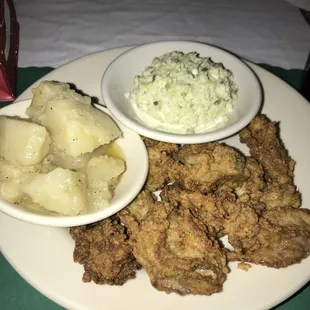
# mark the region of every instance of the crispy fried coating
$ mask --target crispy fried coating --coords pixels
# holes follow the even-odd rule
[[[269,267],[278,268],[286,267],[292,264],[298,263],[310,254],[310,210],[306,209],[299,209],[288,207],[275,208],[269,211],[266,211],[262,217],[257,217],[254,212],[248,209],[248,207],[244,206],[242,212],[239,212],[242,218],[237,215],[231,217],[227,226],[228,239],[236,251],[229,254],[229,259],[264,265]]]
[[[116,218],[109,218],[94,224],[70,228],[70,234],[75,241],[74,257],[74,261],[84,265],[83,282],[89,282],[93,281],[98,284],[120,285],[124,284],[127,280],[135,278],[136,270],[141,269],[132,253],[132,249],[128,242],[128,238],[125,233],[125,229]]]
[[[208,234],[208,230],[202,219],[204,212],[199,210],[199,205],[189,207],[190,201],[185,197],[179,204],[172,198],[178,195],[172,195],[172,191],[183,191],[176,186],[169,186],[164,188],[164,191],[171,201],[157,202],[154,196],[148,191],[144,189],[130,206],[119,213],[119,217],[130,233],[130,241],[133,247],[133,252],[138,261],[149,275],[152,285],[159,290],[169,293],[174,292],[181,295],[192,294],[200,294],[209,295],[222,290],[222,284],[225,280],[228,271],[225,251],[219,245],[216,239]],[[216,217],[209,213],[210,219]],[[167,193],[167,188],[171,188],[171,192]],[[198,213],[202,216],[199,219]]]
[[[247,127],[240,132],[240,141],[248,146],[250,151],[251,156],[263,165],[267,178],[281,184],[289,183],[293,181],[293,172],[295,164],[294,160],[289,157],[288,153],[278,135],[277,123],[270,121],[265,115],[261,115],[255,117]]]
[[[156,141],[148,138],[143,137],[143,140],[146,146],[148,151],[149,161],[149,172],[148,177],[146,181],[145,187],[151,191],[155,191],[163,188],[165,184],[166,184],[170,181],[169,176],[169,169],[174,162],[173,155],[176,152],[178,152],[178,146],[175,144],[168,143]]]
[[[240,140],[249,147],[251,156],[245,156],[233,148],[216,142],[194,145],[180,146],[143,138],[148,150],[149,158],[149,175],[144,188],[132,203],[113,217],[89,226],[71,228],[70,232],[76,243],[74,254],[74,260],[84,265],[85,272],[82,280],[88,282],[92,280],[97,283],[120,284],[135,276],[135,271],[142,266],[147,273],[153,286],[157,289],[167,293],[209,295],[221,291],[229,271],[227,261],[238,261],[246,267],[246,263],[261,264],[269,267],[280,268],[299,262],[310,254],[310,210],[298,208],[301,203],[300,194],[293,183],[295,162],[290,158],[278,134],[276,123],[263,116],[258,116],[240,133]],[[224,249],[219,239],[226,234],[233,250]],[[159,201],[152,191],[161,190]]]
[[[225,218],[225,212],[223,208],[216,204],[216,198],[214,194],[209,194],[205,195],[198,191],[192,191],[181,188],[178,184],[173,184],[175,185],[166,186],[161,193],[160,196],[162,200],[170,203],[176,206],[182,205],[182,207],[190,210],[191,214],[203,222],[206,226],[207,231],[209,235],[216,237],[221,237],[223,234],[223,222]]]
[[[141,222],[139,230],[131,236],[131,240],[133,247],[133,252],[138,261],[143,267],[148,274],[152,285],[159,290],[169,293],[174,292],[181,295],[194,294],[208,295],[222,291],[222,285],[226,278],[228,271],[225,252],[220,247],[217,241],[206,234],[206,227],[201,221],[193,216],[188,208],[177,208],[165,202],[154,202],[150,207],[146,218]]]
[[[207,144],[185,145],[183,146],[178,153],[174,154],[176,161],[173,166],[170,173],[173,175],[172,179],[181,183],[186,188],[190,190],[199,190],[203,193],[207,193],[212,191],[226,182],[234,180],[237,181],[244,179],[245,160],[241,154],[240,154],[232,148],[222,144],[216,143],[205,143]]]
[[[245,167],[243,174],[244,178],[243,179],[227,181],[218,188],[215,193],[218,201],[222,198],[220,193],[225,193],[229,192],[233,192],[240,201],[247,202],[251,201],[251,205],[258,211],[260,212],[266,208],[265,204],[261,202],[263,195],[263,189],[267,186],[264,177],[264,171],[262,165],[260,164],[254,159],[250,157],[245,157],[246,162]]]
[[[296,208],[300,207],[301,203],[301,198],[300,194],[296,189],[295,185],[289,183],[285,184],[281,184],[274,182],[270,182],[262,192],[262,196],[260,200],[264,203],[267,209],[271,209],[279,207],[292,207]]]
[[[267,209],[272,209],[278,207],[299,207],[301,204],[301,197],[293,182],[295,161],[288,155],[288,153],[279,137],[279,135],[276,122],[270,121],[266,116],[262,115],[254,118],[247,128],[243,129],[240,135],[240,140],[242,143],[246,143],[249,148],[251,156],[257,160],[263,167],[265,175],[266,185],[261,194],[261,201],[265,204]]]
[[[250,157],[245,157],[245,168],[243,173],[244,175],[244,179],[240,181],[227,182],[221,186],[221,189],[225,189],[230,188],[234,190],[237,196],[241,196],[245,194],[250,195],[251,199],[259,199],[261,196],[261,191],[266,187],[266,183],[264,179],[264,170],[261,164],[260,164],[254,159]]]
[[[227,254],[230,261],[240,261],[263,265],[275,268],[281,268],[299,262],[310,254],[310,210],[306,209],[298,209],[291,207],[281,207],[259,212],[253,206],[251,201],[244,202],[236,197],[233,193],[221,193],[222,197],[218,198],[228,215],[224,224],[224,232],[228,235],[228,240],[234,250]]]
[[[145,219],[148,213],[150,208],[157,200],[153,194],[149,190],[145,189],[146,190],[141,191],[137,197],[133,200],[131,204],[117,214],[123,224],[125,225],[129,234],[138,232],[140,223]]]
[[[252,206],[246,202],[240,201],[237,198],[233,193],[225,193],[224,196],[222,192],[222,197],[217,197],[219,202],[226,211],[228,215],[224,223],[224,231],[226,235],[227,233],[229,243],[234,247],[235,254],[241,252],[246,247],[252,247],[256,242],[255,238],[258,233],[260,229],[259,224],[259,220],[260,216]]]

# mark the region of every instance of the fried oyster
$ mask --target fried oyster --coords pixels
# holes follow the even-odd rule
[[[83,282],[89,282],[93,281],[97,284],[101,284],[120,285],[124,284],[127,280],[135,278],[136,270],[141,268],[132,253],[132,249],[128,241],[125,227],[121,225],[119,219],[112,217],[93,224],[70,228],[70,234],[75,241],[75,247],[73,256],[74,261],[84,265]]]
[[[143,140],[147,148],[149,159],[149,171],[147,180],[145,186],[148,190],[153,191],[159,190],[163,188],[169,181],[170,183],[172,177],[167,172],[167,167],[169,167],[174,163],[173,154],[178,152],[178,146],[175,144],[168,143],[157,141],[147,138],[143,137]]]
[[[271,121],[266,116],[259,116],[254,118],[247,128],[242,131],[240,135],[240,141],[248,146],[252,157],[258,161],[264,167],[264,175],[267,185],[263,191],[261,200],[265,203],[267,209],[271,209],[275,207],[300,207],[301,203],[301,197],[294,184],[294,170],[295,162],[289,155],[283,143],[279,137],[279,131],[276,123]]]
[[[74,254],[75,261],[84,264],[85,269],[84,280],[104,284],[122,284],[128,279],[133,278],[137,269],[142,266],[149,276],[151,284],[158,290],[183,295],[191,294],[208,295],[220,292],[229,273],[228,262],[237,261],[248,267],[248,263],[258,264],[276,268],[282,268],[299,262],[310,254],[310,210],[299,208],[301,204],[301,197],[294,183],[294,163],[280,139],[276,124],[263,115],[255,117],[252,121],[240,134],[240,141],[248,146],[251,156],[246,156],[234,148],[215,142],[196,145],[180,146],[143,138],[148,149],[150,169],[144,188],[132,203],[113,217],[87,227],[71,228],[71,234],[77,243]],[[220,240],[225,235],[233,249],[226,249]],[[161,190],[159,196],[152,193],[157,190]]]
[[[168,293],[175,292],[181,295],[192,294],[209,295],[222,291],[222,285],[226,278],[226,275],[229,271],[225,251],[216,239],[207,233],[206,225],[199,218],[194,216],[189,208],[184,204],[175,205],[171,203],[157,201],[153,198],[151,193],[144,191],[139,196],[134,203],[120,213],[120,217],[125,225],[130,230],[130,238],[133,249],[133,254],[146,271],[150,278],[151,284],[157,289]],[[137,215],[137,205],[141,205],[146,206],[147,211],[143,216]]]

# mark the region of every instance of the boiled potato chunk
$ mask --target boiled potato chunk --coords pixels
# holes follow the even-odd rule
[[[46,157],[47,161],[48,159],[52,165],[66,169],[73,169],[75,170],[83,168],[88,162],[91,158],[97,156],[106,155],[109,149],[109,145],[107,144],[105,145],[100,146],[92,152],[88,153],[75,157],[69,155],[63,154],[65,153],[58,151],[60,150],[55,150]]]
[[[28,195],[24,194],[23,198],[20,200],[18,204],[23,207],[27,210],[33,213],[43,215],[50,215],[54,213],[44,208],[40,205],[36,203],[33,202]]]
[[[101,156],[97,157],[93,157],[88,163],[85,170],[87,176],[88,184],[88,201],[90,209],[98,209],[103,208],[108,205],[113,196],[113,192],[118,178],[125,170],[125,165],[122,160],[106,156]]]
[[[57,168],[51,172],[46,174],[41,174],[37,176],[27,184],[24,186],[23,191],[28,195],[29,195],[33,202],[39,204],[46,209],[52,211],[65,215],[71,215],[69,216],[77,215],[86,208],[87,200],[87,193],[86,195],[87,184],[85,174],[81,172],[75,172],[67,169]]]
[[[67,84],[47,81],[39,83],[41,84],[34,90],[34,94],[32,102],[26,113],[34,121],[46,127],[53,137],[54,147],[58,149],[66,155],[76,157],[92,151],[101,145],[107,144],[120,136],[121,132],[113,120],[107,114],[92,106],[89,97],[82,96],[71,90]]]
[[[24,194],[22,190],[24,185],[34,178],[40,171],[40,167],[32,166],[23,166],[15,165],[11,162],[4,159],[5,158],[0,158],[0,197],[12,203],[19,203],[23,198]]]
[[[2,156],[6,159],[20,165],[34,165],[40,162],[45,157],[49,150],[51,141],[47,130],[42,126],[20,118],[4,116],[0,116],[0,156]]]
[[[45,114],[48,108],[48,104],[46,103],[52,102],[59,99],[72,99],[77,102],[82,104],[86,104],[90,105],[91,101],[90,97],[81,95],[76,92],[70,88],[69,84],[50,81],[42,81],[33,91],[33,97],[31,105],[27,108],[27,113],[30,117],[40,121],[45,118]]]

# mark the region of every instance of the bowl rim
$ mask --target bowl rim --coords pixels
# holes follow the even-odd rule
[[[216,46],[201,42],[181,40],[171,40],[167,41],[159,41],[145,44],[134,47],[126,51],[113,60],[109,65],[103,74],[101,81],[101,96],[107,108],[116,119],[124,125],[130,128],[139,134],[156,140],[170,143],[185,144],[197,144],[221,140],[234,135],[249,124],[261,108],[263,99],[263,89],[260,80],[250,66],[237,56],[226,50]],[[129,118],[114,104],[109,91],[108,83],[113,73],[113,70],[120,60],[136,52],[153,46],[165,44],[177,44],[204,46],[226,55],[237,62],[241,66],[253,77],[253,81],[256,85],[255,89],[257,93],[252,101],[248,112],[245,116],[234,123],[224,127],[203,133],[191,134],[180,134],[167,132],[148,127],[140,123]]]
[[[116,119],[111,114],[108,109],[98,104],[93,105],[110,116],[120,128],[122,132],[129,132],[135,136],[139,141],[142,153],[139,162],[143,168],[142,173],[140,178],[136,178],[132,190],[127,193],[114,207],[107,206],[106,208],[100,209],[93,212],[74,216],[58,215],[54,216],[50,215],[43,215],[34,213],[21,206],[16,206],[12,203],[8,202],[1,198],[0,199],[0,211],[19,220],[33,224],[55,227],[71,227],[89,224],[102,220],[109,217],[118,212],[130,204],[139,193],[144,185],[148,174],[149,165],[148,160],[148,153],[145,145],[141,137],[135,132],[123,125]],[[21,105],[25,105],[31,102],[32,99],[27,99],[25,100],[17,101],[0,109],[0,115],[7,115],[5,110],[9,110],[9,107]]]

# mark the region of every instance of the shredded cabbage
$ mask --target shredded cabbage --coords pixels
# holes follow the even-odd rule
[[[154,59],[151,65],[144,70],[141,74],[136,76],[134,80],[134,89],[125,95],[130,101],[139,118],[148,126],[160,130],[175,133],[188,134],[205,132],[219,127],[227,121],[228,117],[232,110],[233,102],[237,97],[238,89],[234,81],[232,72],[228,70],[220,63],[213,62],[210,58],[200,57],[198,53],[192,52],[187,54],[177,51],[175,51]]]

